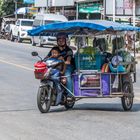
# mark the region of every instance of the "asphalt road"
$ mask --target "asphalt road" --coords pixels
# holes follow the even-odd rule
[[[140,86],[140,64],[138,64],[137,82],[135,85],[135,98],[133,107],[132,111],[128,112],[124,112],[122,108],[120,98],[110,99],[84,99],[77,102],[72,110],[67,111],[61,106],[51,108],[50,113],[45,114],[41,114],[38,109],[36,103],[36,97],[39,84],[39,81],[34,79],[33,69],[33,65],[38,59],[31,56],[31,51],[38,51],[41,56],[45,56],[49,50],[49,48],[45,48],[33,47],[29,44],[22,43],[20,44],[4,40],[0,40],[0,140],[139,140],[140,138]]]

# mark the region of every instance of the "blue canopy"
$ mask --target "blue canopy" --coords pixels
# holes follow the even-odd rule
[[[48,32],[46,33],[53,32],[55,33],[60,32],[70,32],[75,33],[73,32],[79,31],[83,29],[86,29],[90,31],[90,32],[107,31],[140,31],[140,28],[131,26],[130,25],[126,25],[115,22],[102,20],[73,20],[75,21],[62,22],[56,23],[52,23],[47,25],[41,26],[29,31],[28,32],[29,35],[34,36],[40,35],[40,33]]]

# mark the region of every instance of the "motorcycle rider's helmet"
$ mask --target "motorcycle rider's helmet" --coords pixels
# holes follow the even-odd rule
[[[59,40],[60,39],[66,40],[65,41],[64,47],[65,45],[69,45],[68,41],[69,43],[68,36],[65,32],[61,32],[57,34],[56,39],[57,37],[57,43]]]
[[[58,39],[61,37],[63,37],[67,39],[68,37],[68,35],[64,32],[59,32],[56,37]]]

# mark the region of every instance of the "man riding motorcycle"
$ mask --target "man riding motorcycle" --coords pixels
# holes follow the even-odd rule
[[[66,84],[67,90],[68,90],[67,95],[70,96],[73,94],[73,88],[72,79],[71,75],[74,69],[74,66],[73,53],[71,49],[67,44],[68,35],[66,33],[60,32],[62,33],[58,33],[57,36],[57,47],[62,55],[62,56],[64,59],[66,65],[66,69],[64,75],[66,76],[67,80]],[[52,47],[52,50],[48,53],[47,57],[50,57],[51,56],[51,52],[53,49]]]

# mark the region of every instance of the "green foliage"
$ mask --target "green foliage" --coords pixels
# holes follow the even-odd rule
[[[2,10],[3,0],[0,0],[0,17],[2,14]]]
[[[14,1],[16,0],[0,0],[0,16],[2,16],[14,14],[15,8],[15,2]],[[17,8],[24,7],[28,5],[23,4],[23,0],[17,0]]]
[[[9,15],[14,13],[14,4],[13,0],[3,0],[3,3],[1,9],[2,13],[1,14],[2,16]]]

